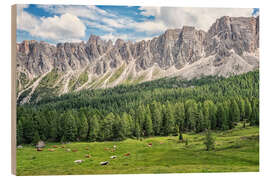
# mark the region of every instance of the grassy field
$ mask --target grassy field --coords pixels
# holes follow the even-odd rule
[[[255,172],[259,171],[259,127],[248,127],[244,129],[238,127],[232,130],[223,132],[218,132],[214,133],[216,141],[216,150],[207,152],[203,143],[204,138],[204,134],[184,134],[184,138],[188,138],[188,146],[184,143],[179,142],[177,137],[156,137],[144,139],[140,141],[129,139],[118,142],[94,142],[92,143],[80,142],[65,144],[63,149],[59,143],[53,143],[47,144],[43,151],[39,152],[32,146],[26,145],[21,149],[17,149],[17,175],[55,175],[88,174],[122,174],[145,173],[178,173],[211,172]],[[102,161],[109,161],[108,165],[102,167],[99,163]],[[74,160],[85,160],[80,164],[74,163]],[[115,144],[117,147],[115,152],[110,151]],[[67,151],[68,148],[78,150],[77,152]],[[113,155],[117,155],[117,159],[109,159]],[[90,154],[92,158],[86,158],[85,154]],[[54,153],[47,150],[49,149],[55,149]],[[152,147],[148,147],[148,143],[153,143]],[[57,145],[59,148],[53,148],[52,145]],[[125,153],[130,153],[130,156],[124,156]],[[108,147],[110,150],[104,150]]]

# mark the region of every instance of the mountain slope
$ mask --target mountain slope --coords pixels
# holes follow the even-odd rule
[[[44,42],[30,41],[25,41],[17,44],[17,99],[18,103],[26,103],[30,101],[37,101],[47,94],[52,94],[57,95],[69,92],[78,91],[84,89],[89,89],[113,87],[120,84],[134,84],[142,82],[170,76],[178,76],[183,79],[187,79],[198,78],[203,76],[214,75],[227,77],[231,75],[244,73],[259,68],[259,17],[228,17],[226,16],[216,20],[207,32],[201,30],[197,30],[193,27],[184,26],[180,29],[172,29],[168,30],[163,34],[150,40],[131,43],[119,39],[114,43],[111,41],[104,41],[99,36],[92,35],[86,43],[60,43],[55,46]]]

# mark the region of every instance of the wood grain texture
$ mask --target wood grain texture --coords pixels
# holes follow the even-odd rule
[[[11,56],[11,170],[12,174],[16,175],[16,33],[17,25],[16,21],[17,17],[17,9],[16,5],[12,5],[11,10]]]

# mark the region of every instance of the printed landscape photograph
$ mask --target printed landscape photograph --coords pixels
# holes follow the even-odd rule
[[[213,8],[129,6],[59,5],[18,4],[13,7],[15,18],[14,65],[14,99],[16,110],[16,136],[16,148],[16,176],[42,175],[121,174],[205,173],[212,172],[259,172],[259,17],[259,8]]]

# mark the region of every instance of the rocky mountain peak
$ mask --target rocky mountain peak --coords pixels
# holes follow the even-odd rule
[[[61,78],[55,82],[54,87],[58,87],[59,91],[58,94],[88,88],[111,87],[122,83],[141,82],[168,76],[179,76],[183,78],[188,79],[205,75],[216,75],[227,76],[233,74],[240,74],[258,68],[259,62],[259,17],[231,17],[225,16],[216,20],[207,32],[202,31],[190,26],[184,26],[180,29],[169,29],[159,36],[147,41],[132,42],[119,39],[113,44],[112,40],[106,41],[95,35],[91,35],[86,43],[59,43],[55,46],[47,43],[27,40],[17,44],[17,66],[19,87],[19,91],[23,92],[27,90],[27,85],[23,83],[26,78],[29,82],[36,79],[40,80],[48,73],[52,72],[57,72]],[[32,84],[28,88],[35,89]]]

